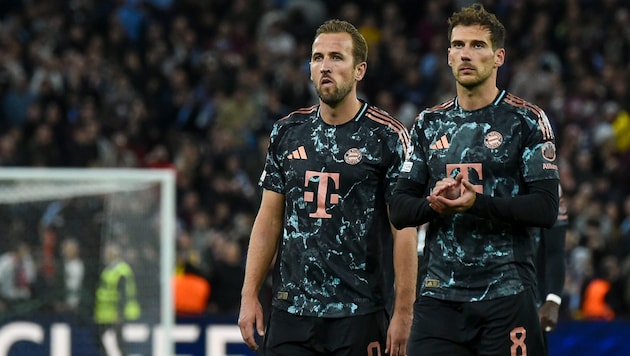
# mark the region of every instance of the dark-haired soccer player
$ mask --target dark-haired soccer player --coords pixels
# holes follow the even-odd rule
[[[534,261],[534,234],[542,227],[551,227],[557,218],[559,177],[556,162],[554,135],[544,112],[540,108],[496,87],[497,71],[505,61],[505,27],[478,3],[454,13],[449,20],[448,62],[456,81],[456,98],[422,112],[413,127],[411,134],[413,149],[411,157],[404,165],[390,204],[391,220],[397,229],[429,222],[426,238],[419,297],[414,305],[414,316],[408,350],[410,355],[541,355],[546,353],[536,306],[536,275]]]
[[[253,333],[264,334],[263,351],[265,355],[381,355],[405,355],[411,323],[417,271],[416,243],[417,235],[415,227],[395,232],[389,221],[388,204],[409,145],[409,136],[404,126],[389,114],[357,98],[357,84],[366,74],[367,43],[353,25],[345,21],[329,20],[319,27],[314,39],[310,61],[311,78],[320,99],[318,105],[297,110],[273,124],[265,167],[259,182],[264,189],[261,205],[253,227],[249,244],[239,320],[242,337],[251,348],[258,349]],[[273,282],[273,297],[268,326],[265,331],[258,291],[275,255],[276,261]],[[385,282],[386,271],[383,254],[393,252],[384,248],[393,237],[395,288],[394,312],[390,321],[386,311],[387,299],[392,286]]]
[[[565,279],[566,264],[565,257],[565,244],[568,225],[568,216],[566,202],[562,195],[561,187],[558,186],[560,200],[557,220],[553,227],[541,229],[540,235],[537,239],[536,268],[537,272],[539,316],[541,326],[545,333],[552,332],[556,327],[558,322],[560,306],[562,301],[562,295]]]

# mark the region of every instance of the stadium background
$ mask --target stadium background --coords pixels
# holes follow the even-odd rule
[[[240,0],[5,0],[0,3],[0,167],[132,167],[173,169],[177,175],[177,257],[210,278],[213,293],[207,312],[199,318],[212,324],[220,320],[233,320],[237,309],[244,250],[260,195],[256,183],[262,167],[270,125],[291,110],[317,102],[309,81],[307,60],[315,27],[331,16],[349,20],[359,28],[370,44],[367,76],[360,86],[360,96],[392,113],[409,126],[420,110],[455,95],[446,60],[446,19],[455,9],[472,2],[431,0],[424,1]],[[508,29],[506,65],[499,71],[499,85],[545,109],[557,134],[561,181],[569,205],[570,227],[566,245],[567,275],[559,329],[551,335],[552,355],[624,354],[630,304],[630,201],[629,196],[630,130],[629,99],[630,59],[630,2],[625,0],[498,0],[481,2],[498,15]],[[585,288],[594,277],[610,282],[609,300],[615,314],[611,321],[592,321],[582,312],[581,303]],[[97,269],[98,245],[81,245],[83,259]],[[27,236],[33,256],[41,257],[45,246],[35,230]],[[59,257],[59,246],[53,246],[53,256]],[[0,243],[0,254],[10,245]],[[28,302],[37,301],[37,293]]]

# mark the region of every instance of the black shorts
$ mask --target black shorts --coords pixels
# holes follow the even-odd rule
[[[481,355],[512,356],[541,356],[546,355],[546,349],[538,317],[533,290],[529,289],[517,295],[477,302],[451,302],[428,297],[420,297],[414,306],[414,316],[409,343],[408,356],[452,355],[463,356]]]
[[[263,355],[268,356],[316,356],[332,355],[337,356],[377,356],[384,355],[388,322],[385,310],[369,314],[342,318],[323,318],[294,315],[284,311],[273,308],[270,317],[263,345]]]

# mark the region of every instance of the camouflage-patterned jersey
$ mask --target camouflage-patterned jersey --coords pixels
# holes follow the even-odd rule
[[[386,204],[393,190],[409,144],[409,135],[402,124],[384,111],[363,102],[362,108],[352,120],[342,125],[328,125],[321,118],[318,106],[298,110],[275,123],[270,136],[270,142],[265,167],[259,183],[263,188],[286,195],[285,224],[279,248],[273,287],[273,306],[297,315],[324,317],[341,317],[371,313],[384,307],[384,296],[391,287],[384,285],[384,274],[382,257],[383,251],[384,239],[392,239]]]
[[[456,98],[424,111],[419,115],[411,133],[413,148],[410,158],[404,165],[400,176],[432,188],[436,181],[448,176],[455,177],[460,171],[474,185],[477,192],[495,197],[510,197],[525,193],[526,182],[558,178],[555,149],[554,135],[546,115],[541,109],[502,90],[493,103],[481,109],[468,111],[459,106]],[[421,294],[445,300],[464,302],[486,300],[515,294],[535,285],[534,248],[534,229],[500,221],[493,221],[467,213],[460,213],[450,216],[440,216],[430,221],[425,243],[426,274],[421,277]]]

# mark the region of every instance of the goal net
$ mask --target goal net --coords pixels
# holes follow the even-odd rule
[[[172,355],[173,345],[170,331],[174,323],[171,278],[174,264],[175,206],[175,174],[169,170],[123,169],[74,169],[4,168],[0,171],[0,355],[99,355],[102,340],[111,341],[117,331],[124,355]],[[103,333],[102,318],[97,317],[97,294],[104,295],[100,289],[104,276],[105,268],[123,260],[130,268],[121,272],[125,277],[113,294],[120,310],[121,323],[114,323],[114,331]],[[128,291],[140,308],[125,306]],[[110,311],[100,311],[105,320],[112,315]]]

